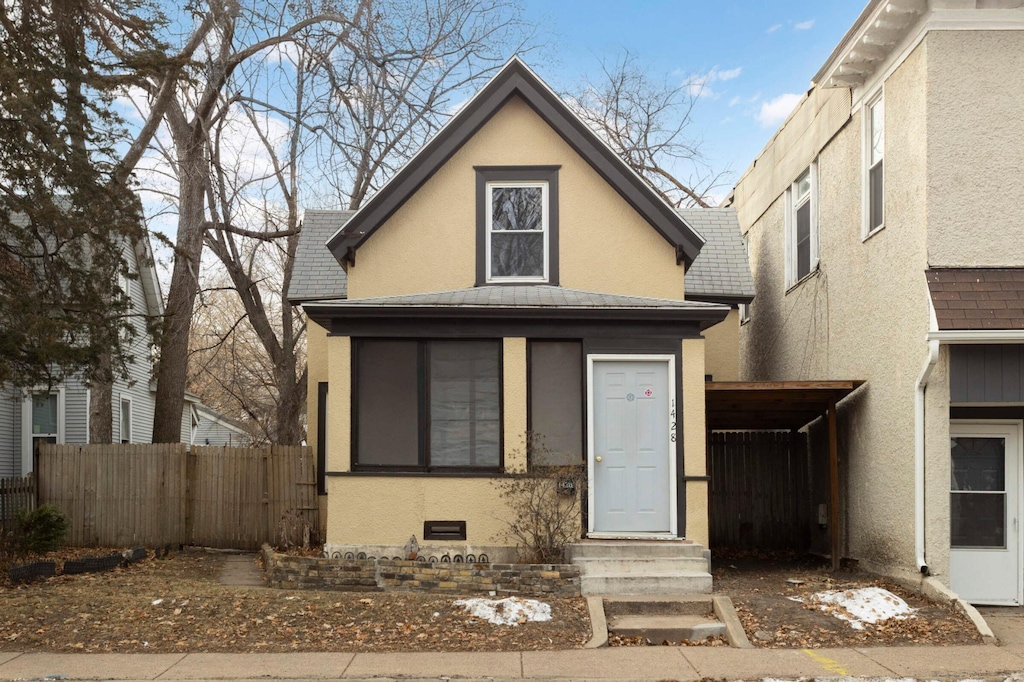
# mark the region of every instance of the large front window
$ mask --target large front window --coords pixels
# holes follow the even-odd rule
[[[501,341],[451,341],[357,340],[355,348],[354,396],[356,401],[355,446],[355,465],[361,469],[432,470],[445,469],[498,469],[501,465]]]
[[[546,182],[494,182],[487,185],[488,206],[487,245],[487,281],[548,281],[548,187]]]

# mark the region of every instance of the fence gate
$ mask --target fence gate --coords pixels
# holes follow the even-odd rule
[[[97,445],[43,445],[38,459],[37,478],[39,502],[57,505],[70,519],[68,543],[77,546],[112,546],[186,544],[223,548],[257,549],[265,542],[277,543],[282,514],[293,509],[309,524],[312,538],[320,534],[314,461],[309,449],[298,446],[275,446],[264,448],[193,447],[190,451],[180,444]]]
[[[806,439],[802,433],[787,431],[730,431],[710,433],[708,459],[710,479],[710,544],[712,548],[808,550],[811,538],[812,507]]]

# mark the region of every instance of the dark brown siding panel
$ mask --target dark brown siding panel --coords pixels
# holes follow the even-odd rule
[[[1024,402],[1024,378],[1021,371],[1024,366],[1024,344],[953,345],[950,349],[950,400],[954,403],[1007,403]]]

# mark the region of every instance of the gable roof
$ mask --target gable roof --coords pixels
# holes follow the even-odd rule
[[[706,245],[685,275],[685,295],[688,300],[735,304],[753,301],[755,291],[746,250],[742,238],[737,214],[734,208],[689,208],[677,210],[689,223],[694,226],[706,240]]]
[[[293,303],[316,300],[344,299],[347,295],[347,275],[325,243],[331,236],[340,230],[353,215],[354,211],[332,210],[305,210],[295,256],[296,267],[292,269],[292,276],[286,293],[287,299]]]
[[[354,263],[356,250],[446,162],[513,96],[519,96],[578,153],[613,188],[676,249],[677,262],[685,262],[688,267],[698,255],[704,243],[703,238],[592,130],[518,57],[513,57],[470,101],[466,103],[414,157],[353,215],[346,226],[334,233],[326,243],[336,258]]]

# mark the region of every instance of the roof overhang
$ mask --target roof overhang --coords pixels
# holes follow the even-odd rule
[[[338,260],[354,264],[357,249],[384,223],[513,96],[519,96],[544,120],[667,241],[676,249],[676,260],[690,266],[701,250],[705,240],[687,222],[573,112],[563,100],[517,57],[513,58],[442,127],[440,131],[328,240],[327,245]]]
[[[705,382],[707,428],[713,430],[796,430],[825,415],[830,406],[841,401],[863,384],[864,380],[832,380],[826,381],[734,382]]]
[[[854,88],[863,85],[890,53],[909,33],[928,9],[928,0],[871,0],[861,14],[812,80],[815,85],[824,88]]]
[[[938,341],[944,344],[1009,344],[1024,343],[1024,329],[987,329],[983,330],[939,330],[929,332],[926,338],[930,341]]]

